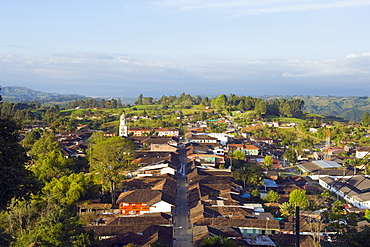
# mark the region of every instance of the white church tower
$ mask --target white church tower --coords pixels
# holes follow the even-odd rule
[[[125,114],[124,111],[120,117],[119,135],[120,136],[124,137],[128,137],[128,128]]]

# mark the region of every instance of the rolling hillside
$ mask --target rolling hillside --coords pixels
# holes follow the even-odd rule
[[[2,87],[0,93],[2,97],[3,101],[10,102],[26,102],[35,101],[43,103],[48,103],[46,102],[54,103],[58,103],[67,102],[72,100],[86,98],[86,96],[74,94],[67,94],[49,93],[38,91],[33,90],[25,87],[18,87],[15,86],[11,87]]]

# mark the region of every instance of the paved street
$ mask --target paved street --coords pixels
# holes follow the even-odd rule
[[[179,149],[180,167],[178,171],[178,184],[177,191],[176,206],[174,210],[173,222],[174,228],[174,247],[182,247],[193,246],[192,239],[192,227],[190,221],[189,214],[188,197],[188,193],[186,173],[186,161],[185,148],[182,144]]]

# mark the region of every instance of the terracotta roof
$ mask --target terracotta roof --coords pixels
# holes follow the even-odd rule
[[[140,246],[145,247],[150,247],[153,242],[157,241],[157,240],[163,244],[167,244],[168,246],[172,246],[173,242],[173,234],[172,227],[160,226],[152,226],[148,228],[143,232],[143,238],[142,242]]]
[[[147,188],[152,188],[156,186],[161,183],[165,180],[170,180],[175,181],[172,175],[166,174],[167,175],[155,176],[144,177],[136,178],[138,177],[127,180],[124,180],[123,183],[123,188],[125,188],[129,190]]]
[[[221,217],[217,218],[213,218],[207,219],[201,224],[213,226],[234,227],[253,227],[261,229],[263,229],[280,230],[280,226],[279,221],[273,219],[271,220],[254,219],[238,218],[240,219],[234,218],[228,218]]]
[[[149,247],[152,242],[158,240],[166,244],[171,244],[173,239],[172,232],[172,227],[170,227],[171,222],[169,221],[170,216],[165,214],[160,214],[146,214],[142,216],[124,217],[119,217],[108,225],[104,226],[93,226],[83,227],[87,230],[93,230],[97,235],[102,236],[112,236],[108,239],[102,240],[104,243],[114,245],[112,244],[125,245],[132,243],[141,246],[147,246]]]
[[[273,235],[272,238],[279,246],[290,246],[294,247],[296,243],[296,240],[295,235],[283,234],[275,234],[277,235]],[[310,247],[315,246],[315,244],[311,236],[307,235],[300,235],[300,247]]]
[[[149,205],[151,205],[162,200],[162,192],[157,190],[145,189],[136,189],[138,190],[129,191],[121,193],[117,200],[117,204],[120,203],[124,202],[131,203],[145,203]]]
[[[259,151],[259,148],[253,145],[246,145],[245,144],[244,149],[258,149]]]
[[[168,203],[173,205],[175,204],[176,190],[177,185],[175,180],[170,179],[164,179],[160,180],[156,180],[156,183],[153,183],[151,189],[139,189],[123,192],[120,195],[117,200],[117,204],[122,202],[141,203],[145,203],[151,205],[162,200]]]

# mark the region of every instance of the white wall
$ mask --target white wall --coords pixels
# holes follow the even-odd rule
[[[164,201],[160,201],[160,202],[154,204],[150,206],[150,210],[149,213],[162,212],[171,212],[172,208],[173,205],[170,204]]]

